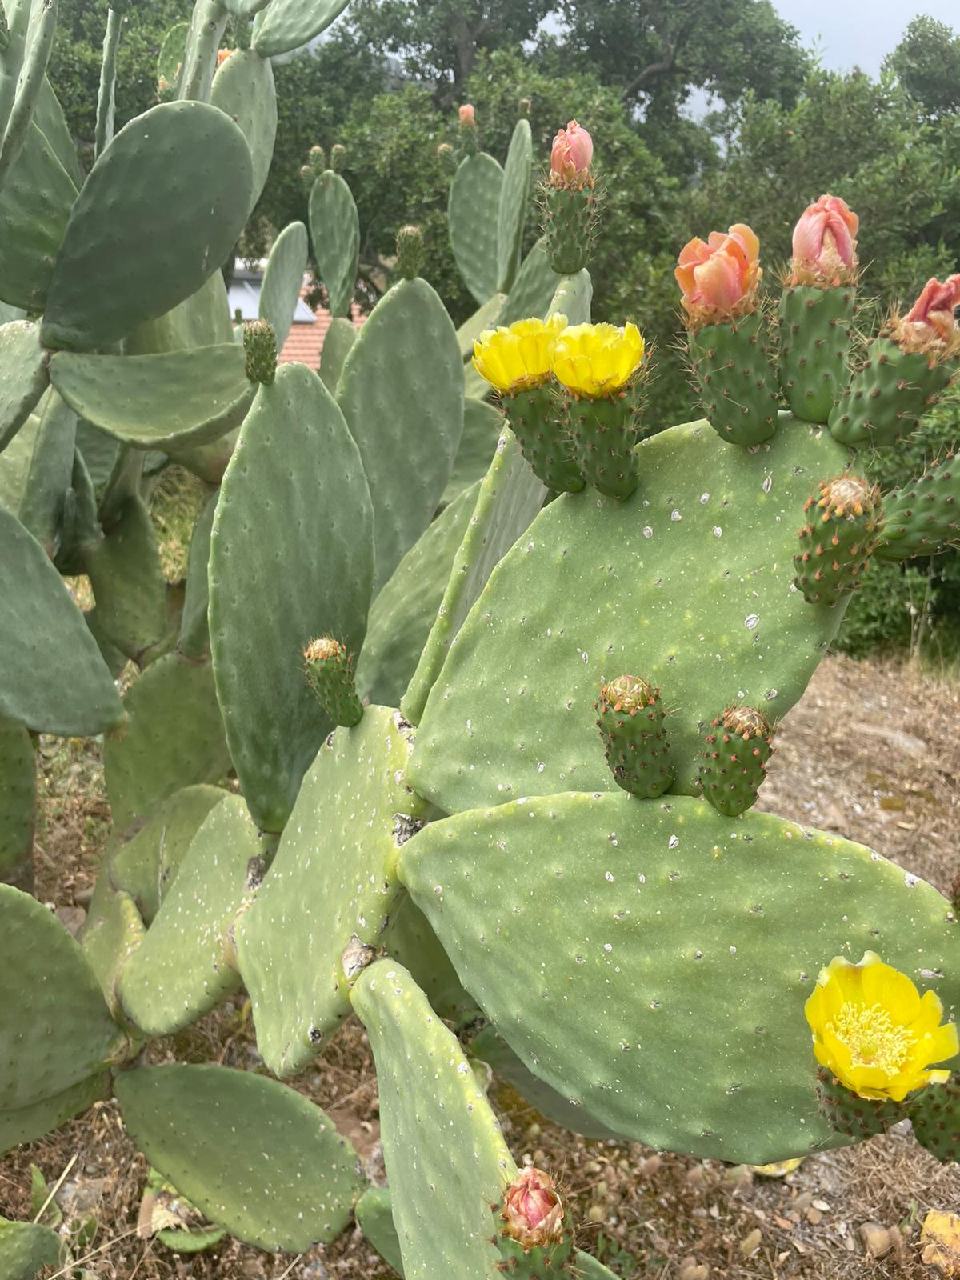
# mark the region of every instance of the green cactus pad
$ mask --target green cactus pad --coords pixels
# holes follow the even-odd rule
[[[409,729],[393,709],[368,706],[359,725],[332,733],[306,776],[272,864],[255,901],[236,926],[237,956],[242,978],[251,999],[259,1049],[269,1068],[280,1076],[301,1070],[317,1053],[319,1044],[349,1012],[349,990],[355,974],[346,953],[376,946],[398,890],[395,869],[399,848],[422,823],[426,808],[402,781],[411,746]]]
[[[0,1077],[0,1111],[19,1109],[52,1098],[89,1077],[108,1063],[124,1039],[108,1013],[95,976],[78,946],[57,918],[40,902],[14,888],[0,885],[0,908],[4,925],[0,942]]]
[[[111,1082],[110,1072],[101,1072],[74,1085],[52,1097],[16,1110],[0,1111],[0,1156],[17,1146],[35,1141],[86,1110],[94,1102],[110,1096]]]
[[[0,1218],[0,1274],[6,1280],[34,1280],[44,1267],[58,1268],[62,1255],[62,1244],[59,1236],[52,1229],[35,1223],[13,1222]]]
[[[231,254],[249,213],[252,176],[250,152],[239,128],[219,110],[201,102],[163,103],[131,121],[98,158],[75,205],[54,267],[40,336],[46,346],[84,350],[102,347],[126,336],[144,322],[159,317],[195,293]]]
[[[38,341],[38,326],[27,321],[14,321],[0,326],[0,452],[4,449],[26,420],[39,401],[47,385],[46,355]]]
[[[678,796],[640,802],[628,796],[566,793],[458,815],[426,827],[401,852],[401,877],[432,924],[467,987],[527,1067],[613,1130],[653,1146],[736,1162],[763,1163],[830,1146],[836,1139],[817,1111],[815,1056],[803,1010],[820,968],[838,953],[857,959],[869,948],[913,978],[936,971],[936,989],[947,1007],[960,1007],[955,925],[948,902],[933,888],[859,845],[755,812],[726,819],[702,801]]]
[[[445,504],[451,502],[466,489],[471,487],[483,478],[491,463],[501,434],[505,425],[505,417],[497,407],[482,400],[466,398],[464,402],[464,427],[454,466],[442,499]]]
[[[32,0],[22,47],[16,33],[16,22],[2,54],[3,64],[0,68],[0,118],[3,122],[0,144],[0,188],[6,179],[26,140],[40,95],[46,83],[45,74],[56,31],[58,8],[56,0]],[[11,102],[7,99],[11,81],[15,91]],[[22,52],[22,61],[17,55]]]
[[[374,508],[375,591],[387,581],[401,559],[431,521],[451,473],[461,437],[463,421],[463,368],[454,327],[438,295],[423,279],[399,281],[381,298],[359,333],[346,360],[336,397],[361,454]]]
[[[405,555],[371,606],[367,634],[357,667],[357,686],[361,696],[381,705],[397,705],[407,689],[435,619],[446,589],[452,565],[475,507],[479,484],[458,496],[427,529]]]
[[[262,58],[269,58],[303,47],[324,31],[343,11],[350,0],[273,0],[268,10],[258,15],[254,33],[253,48]]]
[[[510,292],[520,265],[523,236],[529,200],[533,157],[531,132],[529,120],[519,119],[514,129],[504,168],[498,209],[497,228],[497,288],[501,291]]]
[[[321,379],[332,395],[336,395],[337,388],[344,364],[357,336],[357,328],[350,319],[343,317],[334,317],[324,337],[321,355],[320,374]]]
[[[219,782],[231,768],[210,661],[191,660],[174,651],[153,662],[130,688],[124,699],[127,722],[105,741],[103,754],[107,793],[115,825],[122,829],[177,791],[190,785]]]
[[[122,970],[142,943],[146,933],[143,921],[132,897],[125,892],[112,890],[108,885],[98,883],[80,940],[85,958],[96,976],[111,1014],[118,1019],[122,1017],[117,987]]]
[[[33,314],[43,310],[54,267],[77,195],[77,187],[36,125],[32,122],[25,143],[0,192],[0,223],[3,227],[3,236],[0,240],[0,299]]]
[[[194,526],[190,542],[184,598],[177,649],[188,659],[201,660],[209,656],[208,601],[208,568],[212,527],[219,491],[215,490],[209,497]]]
[[[273,156],[278,120],[277,98],[271,62],[253,51],[237,49],[233,51],[215,73],[209,102],[234,120],[246,140],[252,160],[252,181],[249,204],[251,208],[257,203],[266,184]]]
[[[39,414],[35,412],[30,414],[23,425],[7,447],[0,454],[0,507],[17,517],[25,489],[40,424]]]
[[[484,330],[495,327],[507,297],[505,294],[494,293],[458,328],[457,335],[461,353],[465,361],[470,360],[473,354],[475,341]]]
[[[855,372],[830,413],[829,430],[838,441],[851,447],[888,445],[911,433],[945,388],[955,370],[955,362],[931,363],[926,354],[903,352],[890,338],[880,337],[870,344],[864,365]]]
[[[307,265],[308,247],[307,229],[302,222],[293,222],[286,227],[277,238],[270,253],[260,293],[259,316],[270,324],[274,332],[277,350],[282,349],[291,327]]]
[[[303,677],[303,649],[316,635],[332,634],[356,652],[362,643],[370,598],[373,555],[370,502],[360,457],[337,406],[316,375],[299,365],[280,365],[274,386],[260,388],[225,476],[214,519],[209,572],[209,621],[214,670],[230,750],[245,796],[258,825],[266,831],[280,831],[292,807],[304,773],[331,726]]]
[[[592,1139],[602,1140],[619,1137],[616,1133],[586,1113],[582,1105],[575,1105],[533,1074],[513,1051],[492,1025],[488,1024],[468,1043],[471,1056],[489,1064],[494,1072],[545,1118],[563,1128]]]
[[[639,798],[651,798],[659,796],[669,789],[673,778],[673,766],[669,757],[668,732],[664,722],[667,714],[658,690],[639,676],[623,675],[601,685],[598,701],[595,705],[598,715],[597,721],[607,761],[617,785]]]
[[[519,320],[531,317],[543,317],[550,307],[560,279],[550,264],[544,239],[540,238],[532,247],[524,259],[500,315],[498,323],[507,326]]]
[[[227,959],[232,948],[229,932],[235,917],[262,877],[258,835],[239,796],[229,796],[212,808],[198,830],[145,938],[122,972],[119,989],[123,1010],[147,1035],[165,1035],[185,1027],[211,1009],[237,987],[240,978]]]
[[[44,399],[41,420],[33,450],[18,514],[21,522],[33,535],[52,559],[58,553],[62,540],[62,529],[68,492],[73,479],[77,417],[55,392],[49,392]]]
[[[845,386],[847,375],[847,364],[857,292],[852,286],[825,288],[809,286],[785,287],[780,304],[780,385],[789,407],[798,419],[826,425],[834,403]]]
[[[917,556],[934,554],[948,544],[956,543],[960,535],[960,463],[952,453],[930,468],[918,479],[887,496],[884,501],[884,522],[876,552],[879,559],[900,560]]]
[[[870,1099],[861,1097],[847,1089],[821,1067],[817,1073],[817,1093],[821,1115],[831,1130],[844,1137],[856,1140],[863,1140],[885,1132],[894,1125],[907,1117],[909,1110],[907,1102],[897,1103],[887,1099]]]
[[[909,1110],[914,1136],[921,1145],[942,1161],[960,1161],[960,1088],[955,1076],[943,1084],[928,1086],[912,1098]]]
[[[313,185],[309,202],[310,233],[320,277],[328,291],[329,309],[334,317],[349,317],[357,273],[359,249],[359,222],[357,208],[349,187],[339,174],[328,170],[323,172]]]
[[[799,697],[840,622],[842,608],[810,607],[791,586],[798,514],[813,482],[842,468],[845,456],[828,435],[786,418],[772,443],[753,452],[727,447],[705,422],[677,426],[642,443],[637,452],[641,486],[626,503],[586,494],[562,496],[545,508],[498,566],[452,647],[420,722],[410,781],[445,812],[565,789],[609,790],[615,787],[593,729],[593,703],[601,680],[635,669],[660,688],[667,708],[676,791],[696,793],[701,724],[710,722],[718,707],[741,698],[778,720]],[[694,600],[686,585],[693,575],[700,586]]]
[[[144,449],[166,450],[169,445],[186,446],[210,442],[240,424],[253,399],[244,371],[244,351],[235,343],[160,354],[136,356],[87,355],[63,352],[54,356],[50,364],[51,381],[63,398],[80,417],[122,442]]]
[[[318,1241],[331,1242],[346,1225],[363,1184],[356,1170],[356,1155],[323,1112],[303,1096],[277,1082],[252,1073],[213,1066],[168,1065],[120,1074],[115,1085],[125,1124],[153,1166],[209,1218],[241,1240],[265,1249],[302,1252]]]
[[[17,722],[0,718],[0,882],[10,884],[29,892],[33,890],[33,870],[32,857],[35,816],[36,786],[36,767],[34,746],[29,732]]]
[[[85,552],[84,566],[94,592],[99,628],[128,657],[144,665],[154,651],[167,647],[172,638],[166,588],[155,530],[146,507],[139,497],[133,497],[124,503],[116,520],[104,538]]]
[[[739,446],[755,445],[770,439],[777,427],[778,407],[777,375],[765,352],[766,335],[761,312],[757,311],[741,320],[707,326],[688,336],[688,351],[699,388],[699,397],[704,414],[721,438]]]
[[[146,322],[137,328],[123,344],[127,355],[160,354],[234,342],[234,336],[227,293],[222,273],[218,270],[190,297],[157,319]]]
[[[435,1280],[442,1275],[464,1280],[499,1280],[498,1253],[492,1241],[494,1223],[492,1209],[517,1171],[493,1113],[452,1033],[444,1026],[406,970],[394,961],[383,960],[365,970],[353,990],[353,1007],[366,1028],[375,1059],[380,1096],[381,1137],[406,1280]],[[428,1089],[411,1089],[411,1079],[429,1081]]]
[[[496,566],[530,524],[541,507],[545,494],[543,487],[532,475],[511,432],[505,430],[478,492],[476,505],[454,559],[445,591],[415,672],[401,704],[405,716],[413,723],[419,723],[428,696],[438,677],[453,641]]]
[[[399,1239],[393,1220],[390,1190],[386,1187],[371,1186],[362,1194],[355,1207],[356,1222],[364,1236],[386,1263],[400,1276],[404,1275]]]
[[[436,1015],[459,1029],[475,1021],[481,1014],[475,1000],[463,987],[430,924],[405,890],[400,891],[382,938],[383,947],[388,956],[404,967],[423,992]]]
[[[75,736],[99,734],[118,723],[124,714],[113,681],[81,614],[57,572],[38,543],[10,513],[0,507],[0,650],[3,654],[4,678],[0,683],[0,715],[17,720],[36,731]]]
[[[486,303],[497,291],[499,275],[498,254],[498,216],[504,172],[495,158],[483,151],[465,157],[458,167],[451,183],[448,206],[448,222],[451,247],[457,267],[470,292],[480,304]]]
[[[191,24],[185,21],[174,24],[166,33],[162,41],[157,62],[157,83],[158,93],[162,99],[164,94],[176,94],[181,70],[185,58],[187,37]]]
[[[802,508],[806,522],[799,532],[799,548],[794,558],[796,573],[795,584],[810,604],[835,605],[859,585],[877,544],[883,523],[883,513],[879,489],[853,474],[844,474],[820,485],[819,496],[810,495]]]
[[[35,109],[34,121],[47,140],[60,163],[78,190],[84,179],[84,173],[80,164],[76,147],[61,105],[50,83],[46,80],[41,90]]]
[[[733,705],[712,721],[710,730],[705,736],[701,781],[704,796],[718,812],[730,816],[738,816],[754,804],[765,776],[766,766],[772,751],[770,726],[765,716],[754,708]]]

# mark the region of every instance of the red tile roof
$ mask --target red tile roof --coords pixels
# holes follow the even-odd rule
[[[299,362],[314,370],[319,368],[324,338],[332,320],[330,311],[318,306],[313,324],[294,322],[279,357],[279,362]],[[365,318],[355,302],[351,310],[351,317],[355,326],[360,327]]]

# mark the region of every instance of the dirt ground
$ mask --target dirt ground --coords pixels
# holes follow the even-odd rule
[[[582,1244],[626,1280],[641,1276],[687,1280],[769,1280],[798,1276],[857,1280],[935,1276],[919,1259],[916,1237],[927,1209],[960,1210],[960,1166],[939,1164],[900,1131],[844,1151],[810,1158],[785,1178],[762,1177],[746,1169],[655,1153],[641,1146],[582,1140],[552,1126],[507,1090],[492,1095],[515,1157],[526,1155],[557,1174]],[[902,666],[863,664],[833,657],[822,665],[804,698],[784,722],[761,803],[769,811],[861,840],[946,891],[960,868],[960,687]],[[135,1233],[146,1164],[126,1138],[116,1106],[103,1102],[61,1131],[0,1160],[0,1215],[23,1219],[31,1216],[31,1164],[38,1167],[51,1187],[63,1178],[56,1196],[70,1230],[85,1222],[88,1241],[74,1256],[87,1259],[72,1275],[91,1280],[360,1280],[380,1280],[392,1275],[355,1231],[302,1257],[274,1256],[231,1242],[203,1255],[179,1256]],[[109,821],[99,760],[90,744],[43,741],[42,823],[38,838],[39,896],[56,905],[69,928],[80,925]],[[362,1028],[347,1022],[326,1054],[294,1084],[327,1109],[359,1148],[372,1176],[382,1179],[375,1077]],[[259,1063],[244,1004],[238,999],[186,1033],[150,1047],[150,1060],[210,1060],[248,1068]]]

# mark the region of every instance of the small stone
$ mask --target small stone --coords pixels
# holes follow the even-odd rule
[[[815,1208],[811,1207],[806,1210],[805,1216],[808,1222],[812,1225],[818,1225],[821,1221],[823,1216],[821,1212]]]
[[[677,1275],[677,1280],[707,1280],[709,1273],[709,1267],[704,1264],[697,1263],[696,1259],[692,1257],[688,1257],[681,1262]]]
[[[747,1258],[756,1253],[760,1246],[762,1241],[762,1234],[760,1230],[755,1228],[740,1242],[739,1251],[742,1257]]]
[[[606,1207],[598,1203],[590,1206],[588,1210],[588,1218],[591,1222],[600,1223],[605,1222],[607,1215]]]
[[[884,1256],[894,1247],[895,1241],[890,1230],[882,1224],[873,1221],[862,1224],[859,1228],[859,1232],[865,1251],[869,1257],[880,1258]]]

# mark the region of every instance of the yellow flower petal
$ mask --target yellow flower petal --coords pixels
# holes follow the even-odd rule
[[[644,351],[644,341],[635,324],[628,324],[622,328],[605,323],[569,326],[558,337],[554,353],[553,373],[568,390],[579,396],[600,397],[616,394],[631,380],[642,362]]]
[[[473,365],[482,376],[501,392],[512,393],[542,384],[551,376],[555,340],[567,325],[566,316],[556,315],[545,321],[537,319],[523,319],[510,326],[484,331],[474,343]]]

